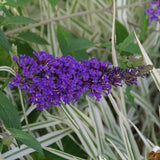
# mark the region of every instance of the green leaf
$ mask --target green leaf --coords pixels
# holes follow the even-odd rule
[[[107,42],[100,45],[102,47],[112,47],[112,43],[111,42]]]
[[[6,15],[7,16],[9,17],[12,16],[12,15],[8,9],[7,9],[5,5],[1,4],[0,5],[0,10],[2,10]]]
[[[153,65],[152,61],[151,60],[143,47],[138,38],[136,34],[135,33],[136,40],[138,44],[144,59],[146,64]],[[158,90],[160,91],[160,77],[158,72],[154,67],[151,72],[151,75],[156,85]]]
[[[1,24],[3,20],[4,22],[5,17],[1,16],[0,17],[0,22]]]
[[[116,44],[118,44],[124,41],[125,39],[125,38],[129,37],[127,36],[129,35],[127,30],[124,25],[123,25],[118,21],[116,19],[115,23],[116,27],[115,34],[116,32]]]
[[[6,127],[11,128],[21,129],[20,119],[18,113],[18,112],[15,107],[1,91],[0,92],[0,118],[3,122]]]
[[[138,45],[134,43],[134,34],[131,34],[127,36],[123,41],[123,42],[118,45],[117,45],[116,49],[118,49],[120,53],[120,55],[127,55],[127,56],[135,54],[141,54],[141,52]]]
[[[72,52],[78,51],[81,50],[87,49],[91,47],[93,47],[94,44],[92,44],[94,43],[86,39],[82,38],[79,38],[71,41],[69,47],[68,45],[68,50]]]
[[[64,55],[69,55],[73,56],[76,60],[87,59],[88,59],[88,54],[86,53],[86,49],[91,47],[92,45],[93,47],[93,43],[90,41],[86,39],[82,38],[78,38],[73,35],[69,32],[63,28],[59,26],[58,25],[57,34],[57,35],[60,47],[63,54]]]
[[[83,151],[71,138],[68,137],[70,136],[66,136],[62,139],[61,139],[63,146],[63,151],[66,153],[73,155],[77,157],[81,157],[82,159],[82,157],[86,159],[86,152]],[[61,157],[46,150],[44,150],[45,156],[46,154],[46,159],[51,160],[66,160],[66,158],[62,158],[63,156],[62,154],[62,157]],[[33,156],[33,154],[36,155],[37,155],[39,154],[35,152],[33,153],[32,154],[32,155],[33,159],[43,160],[45,160],[38,157],[40,156]],[[57,144],[55,143],[51,145],[50,146],[50,147],[55,149],[58,150],[59,150],[59,148]],[[77,138],[74,133],[72,134],[74,137],[76,141],[77,139]],[[68,158],[69,160],[71,159],[69,158]],[[77,160],[79,159],[74,159]],[[71,147],[68,147],[69,146]]]
[[[36,138],[33,137],[25,132],[24,131],[12,128],[7,129],[13,134],[16,139],[17,140],[18,140],[29,147],[33,148],[34,149],[38,152],[42,154],[43,154],[43,151],[40,144],[36,139]]]
[[[2,154],[3,146],[3,141],[4,140],[0,139],[0,151]]]
[[[4,20],[1,25],[18,24],[27,24],[34,23],[38,22],[34,20],[23,16],[11,16],[13,17],[9,17]]]
[[[86,51],[87,50],[79,50],[81,51],[71,52],[66,52],[69,54],[63,54],[66,55],[70,55],[76,59],[78,61],[82,61],[80,60],[84,59],[88,60],[88,55]]]
[[[49,43],[43,38],[38,35],[38,34],[30,32],[31,31],[26,31],[28,32],[23,32],[18,35],[18,37],[19,37],[26,41],[30,42],[44,45],[48,45]]]
[[[12,44],[14,44],[18,47],[17,48],[18,55],[23,53],[24,54],[28,56],[34,57],[33,56],[32,52],[34,51],[32,47],[26,42],[18,39],[14,40],[16,41],[12,41]]]
[[[59,1],[60,0],[48,0],[48,1],[50,4],[53,10],[54,12],[55,10],[55,8]]]
[[[11,79],[10,77],[7,81],[6,79],[4,83],[0,88],[0,91],[3,91],[5,87],[7,87]]]
[[[128,52],[133,54],[137,54],[140,55],[141,53],[141,52],[138,45],[133,43],[129,44],[124,50],[123,48],[123,51]]]
[[[46,134],[37,138],[37,139],[41,144],[41,145],[45,147],[57,142],[59,140],[60,140],[70,134],[71,134],[72,130],[69,128],[64,128],[66,129],[61,129],[57,131],[55,131],[51,133]],[[21,157],[29,154],[33,152],[33,150],[29,150],[29,147],[28,146],[24,146],[20,148],[16,147],[15,147],[5,154],[5,156],[3,153],[3,158],[12,160],[13,159],[17,159]],[[51,158],[48,158],[48,156],[45,157],[49,159]],[[35,160],[39,160],[38,158],[36,159]],[[16,153],[15,151],[16,149]]]
[[[95,141],[95,137],[93,137],[92,132],[87,128],[85,123],[77,116],[72,108],[69,105],[65,106],[62,102],[61,108],[72,125],[70,125],[74,131],[75,131],[87,153],[91,156],[89,157],[95,157],[96,154],[97,156],[97,150],[95,144],[96,146]]]
[[[132,43],[133,43],[134,39],[134,34],[131,34],[125,38],[123,42],[119,44],[120,50],[120,52],[126,48]]]
[[[32,0],[6,0],[6,4],[13,6],[19,7],[17,6],[22,6],[31,1]]]
[[[139,36],[140,41],[144,38],[147,33],[147,30],[149,25],[147,24],[149,24],[149,20],[147,14],[144,14],[143,17],[141,25],[141,29],[140,38]]]
[[[11,49],[10,45],[3,31],[0,29],[0,45],[5,51],[9,52]]]
[[[11,66],[12,64],[11,55],[10,57],[9,52],[7,53],[0,45],[0,66]],[[8,72],[4,71],[1,71],[0,73],[0,77],[8,77]]]
[[[104,134],[104,130],[101,117],[99,110],[96,108],[99,108],[95,105],[94,104],[91,100],[92,99],[88,98],[87,99],[89,106],[89,113],[92,120],[95,132],[96,138],[95,140],[97,145],[98,152],[100,155],[104,154],[104,149],[105,151],[104,144],[104,138],[105,140],[104,136],[105,138]]]
[[[72,160],[85,160],[85,159],[78,157],[75,156],[62,151],[54,149],[49,147],[45,147],[45,151],[46,150],[52,153],[61,157],[65,159]]]
[[[71,41],[75,39],[75,36],[70,33],[63,28],[59,26],[58,25],[57,32],[57,36],[61,50],[65,56],[66,53],[65,53],[68,48],[68,46],[69,46]]]
[[[126,94],[129,101],[132,107],[135,107],[133,108],[137,109],[137,107],[135,103],[134,102],[134,98],[131,94],[130,91],[132,90],[133,86],[127,86],[126,90]]]

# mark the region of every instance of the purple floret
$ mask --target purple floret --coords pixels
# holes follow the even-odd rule
[[[122,82],[128,85],[137,84],[137,77],[144,77],[148,73],[152,66],[147,66],[131,69],[125,69],[118,67],[111,66],[111,63],[99,61],[95,58],[91,58],[90,60],[82,60],[82,62],[76,61],[73,57],[69,56],[55,57],[49,54],[45,51],[40,51],[38,52],[34,52],[34,58],[24,55],[20,55],[19,61],[17,57],[13,57],[13,60],[18,64],[19,73],[16,73],[16,76],[12,78],[9,87],[13,88],[14,86],[18,86],[18,88],[24,90],[24,92],[29,93],[29,98],[28,102],[37,105],[37,109],[41,110],[44,108],[49,108],[55,105],[61,105],[62,100],[65,105],[72,103],[77,102],[82,94],[87,91],[90,97],[95,97],[98,102],[101,98],[102,93],[109,95],[112,86],[122,86]]]
[[[150,1],[150,6],[152,6],[147,9],[145,9],[145,13],[148,14],[149,18],[149,23],[150,21],[149,26],[151,23],[152,22],[156,21],[160,22],[160,1]]]

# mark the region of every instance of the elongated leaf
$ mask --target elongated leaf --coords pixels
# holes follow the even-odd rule
[[[86,53],[86,49],[92,46],[93,44],[92,42],[86,39],[82,38],[78,38],[73,35],[69,32],[63,28],[59,26],[58,25],[57,35],[61,51],[62,51],[63,55],[70,55],[74,57],[75,59],[79,60],[84,59],[88,59],[88,54]]]
[[[61,139],[67,135],[71,133],[71,129],[70,128],[66,128],[66,129],[59,130],[51,133],[49,133],[41,137],[38,137],[37,139],[41,144],[44,147],[48,146],[52,144]],[[34,150],[30,148],[25,145],[22,145],[20,148],[16,147],[11,150],[7,152],[3,153],[3,158],[4,156],[5,160],[11,160],[19,158],[31,153],[35,151]]]
[[[14,41],[12,42],[17,46],[17,50],[18,54],[22,54],[22,53],[28,56],[32,56],[31,57],[33,56],[32,52],[34,51],[28,43],[29,42],[22,42],[22,40],[17,39]]]
[[[61,123],[61,122],[53,120],[51,120],[47,121],[40,122],[29,124],[29,127],[31,131],[34,130],[45,128],[49,127],[50,126],[54,126]],[[23,127],[23,131],[27,131],[27,126],[23,126],[22,129]]]
[[[0,91],[0,118],[3,122],[6,127],[11,128],[21,129],[20,119],[18,113],[18,111],[16,109],[4,94]]]
[[[11,78],[9,78],[9,80],[8,78],[0,88],[0,91],[3,91],[5,87],[7,87],[9,83],[11,80]]]
[[[138,148],[138,147],[135,140],[132,131],[131,133],[131,129],[129,125],[127,117],[125,117],[119,109],[117,104],[113,98],[111,94],[108,95],[108,96],[116,112],[119,117],[120,126],[122,135],[126,150],[127,150],[128,156],[130,160],[135,160],[140,159],[140,154]]]
[[[48,0],[48,1],[50,4],[53,10],[54,12],[55,10],[55,8],[59,1],[60,0]]]
[[[18,24],[27,24],[34,23],[38,22],[34,20],[23,16],[11,16],[13,17],[9,17],[4,20],[1,25]]]
[[[149,20],[147,14],[144,14],[143,17],[141,25],[141,30],[139,40],[140,38],[140,41],[144,38],[147,33],[147,30],[149,25],[147,24],[149,24]]]
[[[74,114],[75,114],[82,120],[84,120],[82,121],[87,123],[85,124],[87,124],[92,127],[93,127],[93,124],[90,118],[80,110],[75,107],[71,105],[70,106],[74,112]]]
[[[0,15],[0,22],[1,24],[3,20],[4,21],[5,18],[3,18],[5,17]]]
[[[62,108],[64,112],[67,117],[71,122],[76,129],[79,129],[79,127],[77,123],[74,119],[74,118],[67,108],[66,107],[65,105],[62,105]]]
[[[141,52],[138,45],[133,43],[131,43],[127,46],[125,46],[127,47],[122,50],[126,53],[125,54],[121,53],[121,55],[128,55],[126,52],[134,54],[136,54],[140,55],[141,53]]]
[[[24,144],[34,149],[38,152],[42,154],[43,154],[43,151],[40,144],[35,138],[23,131],[17,129],[11,128],[7,129],[13,134],[16,139],[20,141]]]
[[[104,149],[105,151],[103,143],[104,141],[104,136],[105,138],[104,133],[104,131],[101,118],[99,111],[96,107],[91,101],[88,96],[87,98],[88,102],[90,109],[89,107],[89,112],[93,122],[94,126],[94,128],[96,136],[96,140],[98,148],[98,153],[101,154],[99,155],[104,154]]]
[[[135,103],[134,102],[134,98],[131,94],[130,91],[132,90],[133,86],[127,86],[126,91],[126,95],[132,107],[135,107],[133,108],[137,109],[137,107]]]
[[[30,32],[31,31],[26,31],[28,32],[23,32],[18,35],[18,37],[19,37],[26,41],[30,42],[44,45],[48,45],[49,43],[43,38],[38,35],[38,34]]]
[[[17,6],[16,7],[24,5],[32,0],[6,0],[6,4],[13,6]]]
[[[110,133],[106,131],[105,134],[105,138],[107,138],[111,140],[112,140],[112,143],[113,141],[116,146],[120,146],[124,148],[124,146],[123,141],[116,136],[112,133]],[[121,134],[120,132],[119,134]]]
[[[58,150],[48,147],[43,148],[48,151],[61,157],[68,160],[86,160],[84,159],[83,159],[79,157],[77,157],[72,155],[59,150]]]
[[[120,47],[120,51],[124,50],[127,46],[133,42],[134,38],[134,34],[129,34],[131,35],[127,36],[127,39],[126,37],[122,43],[120,43],[120,46],[119,44]]]
[[[127,36],[123,41],[123,42],[118,45],[117,48],[118,49],[120,50],[120,54],[122,55],[126,54],[124,55],[129,55],[127,54],[129,53],[136,54],[141,54],[141,52],[138,45],[134,43],[134,38],[135,40],[134,36],[135,38],[134,34],[131,34]],[[127,53],[125,52],[129,52]]]
[[[68,47],[70,44],[70,42],[74,40],[75,38],[76,37],[63,28],[59,26],[58,27],[57,32],[57,36],[59,43],[61,49],[64,55],[68,53],[65,52],[67,51]]]
[[[104,97],[102,95],[102,97],[99,104],[102,111],[102,115],[104,116],[104,122],[106,125],[107,126],[108,126],[110,132],[115,135],[121,139],[121,135],[119,131],[118,130],[118,126],[117,126],[115,118],[112,112],[111,113],[111,109]]]
[[[81,50],[87,49],[91,47],[93,47],[93,43],[90,41],[86,39],[82,38],[79,38],[71,41],[69,47],[68,45],[68,50],[71,52],[73,52]]]
[[[139,40],[135,32],[135,36],[140,49],[143,56],[146,64],[149,65],[147,64],[152,65],[153,65],[153,64],[150,59],[142,45]],[[159,91],[160,91],[160,77],[156,69],[155,68],[154,66],[151,72],[151,75]]]
[[[131,141],[130,142],[129,136],[127,130],[124,125],[120,117],[120,124],[121,130],[123,137],[123,139],[125,146],[128,156],[128,159],[132,160],[136,160],[135,157],[134,153],[133,153]]]
[[[148,149],[151,150],[153,146],[149,145],[151,144],[149,143],[147,138],[143,135],[142,134],[140,130],[135,126],[133,122],[129,120],[129,121],[135,129],[141,138],[142,140],[145,144]]]
[[[8,51],[8,54],[1,46],[0,48],[0,66],[11,66],[12,62],[11,63],[11,58]],[[1,71],[0,74],[1,77],[8,77],[8,73],[6,72]]]
[[[130,157],[129,159],[132,159],[134,156],[134,160],[140,159],[141,156],[138,149],[138,146],[135,140],[134,136],[132,132],[129,124],[128,121],[127,117],[125,116],[121,113],[120,113],[119,117],[120,125],[123,137],[124,142],[126,146],[126,149],[128,153],[129,158]]]
[[[121,158],[123,160],[128,160],[128,158],[125,158],[128,156],[124,155],[123,154],[117,147],[111,140],[107,138],[107,139],[113,146]]]
[[[104,47],[111,47],[112,45],[112,43],[110,42],[105,42],[107,43],[103,43],[99,46]]]
[[[61,107],[65,113],[69,121],[73,124],[73,128],[76,133],[81,141],[86,151],[91,157],[95,157],[97,154],[97,150],[95,145],[95,140],[94,140],[95,138],[92,133],[81,120],[75,115],[74,111],[72,111],[71,107],[62,105]],[[77,126],[78,126],[78,128],[76,127]],[[76,126],[75,125],[76,124]]]
[[[0,45],[5,51],[9,52],[11,48],[9,43],[5,35],[4,36],[4,32],[0,29]]]
[[[139,105],[144,108],[145,112],[149,115],[147,116],[150,117],[154,123],[158,124],[156,125],[160,127],[160,125],[158,117],[154,110],[154,109],[151,103],[147,100],[142,97],[141,97],[136,93],[132,91],[131,90],[131,95],[134,96],[135,100],[135,102]]]
[[[120,22],[116,20],[115,22],[116,28],[116,44],[118,44],[124,41],[127,37],[129,35],[127,30],[124,25],[120,23]]]
[[[8,17],[12,16],[12,15],[8,9],[7,9],[5,5],[1,4],[0,5],[0,10],[2,10]]]

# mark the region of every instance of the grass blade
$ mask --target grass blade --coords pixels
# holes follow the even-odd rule
[[[58,150],[48,147],[43,148],[48,151],[61,157],[68,160],[85,160],[85,159],[77,157],[72,155],[59,150]]]
[[[146,63],[148,66],[148,64],[153,65],[153,64],[150,59],[142,45],[139,40],[135,32],[135,36],[140,49]],[[160,91],[160,77],[156,69],[155,68],[154,66],[152,72],[151,70],[151,75],[159,91]]]
[[[50,145],[61,139],[67,135],[71,133],[71,129],[70,128],[66,128],[66,129],[59,130],[51,133],[49,133],[41,137],[38,137],[37,139],[41,144],[42,148]],[[21,145],[20,148],[16,147],[12,148],[12,150],[9,150],[9,151],[2,154],[3,158],[6,160],[11,160],[19,158],[31,153],[35,151],[36,150],[34,150],[30,148],[25,145]]]
[[[97,153],[97,149],[95,145],[95,139],[92,132],[89,129],[85,124],[85,123],[78,118],[75,114],[71,107],[67,105],[68,106],[64,106],[62,105],[61,107],[69,120],[71,123],[73,127],[73,129],[76,133],[81,141],[85,149],[85,150],[92,158],[96,157]]]
[[[96,136],[96,140],[98,148],[98,152],[100,155],[104,153],[104,144],[103,146],[104,138],[104,131],[102,123],[101,116],[98,109],[97,108],[91,101],[91,100],[88,96],[87,98],[89,106],[89,112],[94,125],[94,128]]]

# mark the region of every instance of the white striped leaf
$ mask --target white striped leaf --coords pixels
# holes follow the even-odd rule
[[[85,159],[78,157],[75,156],[62,151],[54,149],[49,147],[45,147],[44,149],[56,155],[68,160],[85,160]]]
[[[59,130],[51,133],[49,133],[41,137],[38,137],[37,139],[41,144],[42,148],[50,145],[61,139],[71,133],[72,130],[70,128],[66,128],[66,129]],[[8,151],[2,154],[2,157],[6,159],[4,160],[11,160],[19,158],[36,151],[31,148],[30,148],[25,145],[21,145],[20,148],[16,147],[15,147]]]
[[[135,32],[135,36],[140,49],[145,61],[147,65],[153,65],[153,64],[150,59],[142,45],[139,40]],[[151,70],[151,75],[159,91],[160,91],[160,76],[154,66],[152,72]]]

